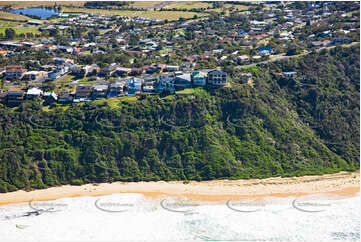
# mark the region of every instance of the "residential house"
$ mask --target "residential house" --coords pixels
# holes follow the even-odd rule
[[[41,25],[43,22],[39,20],[29,20],[28,19],[27,24],[32,25]]]
[[[7,92],[4,92],[0,91],[0,103],[6,103],[7,99]]]
[[[190,88],[192,86],[191,77],[190,73],[185,73],[185,74],[177,76],[176,77],[174,81],[174,85],[173,86],[174,90],[181,90],[186,88]]]
[[[97,75],[100,69],[97,65],[98,64],[93,64],[91,65],[87,65],[82,67],[74,65],[71,68],[72,73],[77,76],[81,78],[84,78],[88,76],[92,76]]]
[[[147,74],[152,74],[160,71],[161,69],[160,67],[153,65],[150,66],[145,69]]]
[[[133,78],[127,80],[126,83],[127,81],[128,92],[128,96],[134,96],[141,93],[142,89],[142,79],[133,77]]]
[[[236,59],[238,64],[242,64],[248,62],[249,61],[249,57],[246,55],[241,55],[243,56],[238,56]]]
[[[124,77],[129,75],[131,71],[131,68],[118,67],[116,72],[117,72],[118,75]]]
[[[43,71],[27,71],[29,72],[25,72],[23,76],[22,80],[27,81],[41,81],[45,80],[45,79],[47,76],[47,72]]]
[[[48,105],[49,105],[53,103],[57,102],[58,98],[58,96],[53,92],[44,92],[43,95],[44,103]]]
[[[137,76],[142,74],[143,73],[143,69],[141,68],[132,68],[130,74],[132,76]]]
[[[142,90],[145,92],[155,92],[155,88],[154,88],[157,82],[158,82],[158,78],[157,76],[153,76],[147,75],[149,76],[145,76],[144,78]]]
[[[50,72],[54,71],[56,68],[56,66],[54,65],[44,65],[40,67],[40,70]]]
[[[194,66],[195,68],[195,63],[191,62],[182,62],[181,65],[180,69],[183,71],[189,71],[193,70]]]
[[[323,41],[314,41],[311,43],[313,47],[315,47],[326,46],[330,44],[332,42],[329,40],[325,40]]]
[[[125,84],[125,82],[123,81],[117,81],[115,82],[110,84],[109,89],[109,91],[107,97],[115,97],[120,96],[124,94]]]
[[[53,60],[54,64],[59,65],[64,65],[65,63],[69,63],[74,64],[74,60],[65,58],[54,57],[56,58],[53,58]]]
[[[84,74],[85,78],[86,76],[90,76],[97,75],[100,70],[100,69],[97,64],[93,64],[91,65],[87,65],[82,68],[85,72],[85,76]]]
[[[49,79],[50,78],[53,79],[57,79],[61,77],[63,75],[59,72],[56,72],[54,71],[48,74]]]
[[[147,86],[153,86],[158,82],[158,78],[157,76],[153,76],[147,75],[148,76],[144,76],[144,85]]]
[[[268,55],[270,55],[272,52],[272,47],[266,46],[262,46],[258,48],[258,51],[259,55],[263,56]]]
[[[200,86],[205,86],[207,81],[207,72],[197,71],[193,72],[192,71],[192,75],[193,85]]]
[[[41,89],[34,87],[29,89],[28,89],[26,94],[26,98],[29,99],[37,98],[38,97],[42,96],[43,92]]]
[[[73,96],[68,90],[64,90],[59,94],[58,98],[58,102],[61,103],[69,103],[73,101]]]
[[[249,83],[250,79],[252,79],[252,77],[253,77],[251,73],[242,73],[240,76],[240,83],[244,84]]]
[[[74,49],[72,47],[66,46],[57,46],[56,48],[64,52],[71,53],[72,53]]]
[[[213,87],[221,87],[226,85],[227,83],[227,73],[222,71],[217,70],[213,70],[213,71],[208,72],[207,84]]]
[[[167,65],[164,70],[164,71],[168,72],[172,72],[179,71],[179,66],[177,66]]]
[[[92,91],[93,91],[91,86],[77,86],[76,89],[75,94],[75,98],[78,99],[86,99],[90,98],[90,97],[92,93]]]
[[[73,65],[70,69],[71,74],[76,76],[79,77],[84,77],[85,71],[83,71],[81,66],[79,65]]]
[[[48,77],[52,79],[56,79],[69,72],[70,71],[70,67],[67,65],[59,65],[61,66],[57,66],[55,70],[52,72],[48,74]]]
[[[19,65],[10,65],[5,67],[5,79],[9,80],[13,80],[20,79],[22,78],[24,74],[27,70],[23,68]]]
[[[108,88],[108,86],[106,85],[94,85],[92,94],[92,98],[96,99],[97,98],[102,98],[107,96]]]
[[[297,72],[283,72],[283,76],[287,78],[292,78],[296,76]]]
[[[109,65],[110,66],[105,67],[100,70],[100,75],[105,77],[109,77],[113,75],[117,70],[118,66],[119,67],[116,63],[113,63]]]
[[[8,91],[7,98],[7,104],[12,105],[18,105],[22,103],[24,99],[25,95],[25,94],[21,89],[17,88],[12,88]]]
[[[332,40],[332,44],[346,44],[351,43],[351,38],[350,38],[346,36],[338,36],[334,38],[332,38],[331,42]]]
[[[7,55],[8,51],[1,48],[0,49],[0,55],[2,55],[4,57]]]
[[[159,76],[159,83],[158,88],[159,90],[168,89],[172,87],[176,76],[174,75],[176,74],[164,74]]]

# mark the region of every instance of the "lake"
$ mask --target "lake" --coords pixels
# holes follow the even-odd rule
[[[27,9],[18,9],[11,11],[10,12],[10,13],[26,15],[31,15],[39,17],[42,19],[47,19],[51,17],[52,16],[57,15],[55,16],[59,15],[59,12],[55,10],[51,9],[39,8],[29,8]]]

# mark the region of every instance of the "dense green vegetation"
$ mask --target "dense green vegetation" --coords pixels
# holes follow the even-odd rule
[[[359,170],[359,47],[342,48],[342,46],[301,57],[262,65],[244,70],[253,74],[254,88],[241,83],[238,70],[231,71],[233,87],[215,90],[196,89],[192,95],[142,96],[136,101],[122,101],[117,108],[95,103],[75,104],[67,109],[53,108],[48,112],[42,111],[42,106],[35,101],[25,102],[18,108],[0,107],[0,191],[5,192],[21,189],[43,188],[61,184],[80,184],[93,182],[171,180],[194,180],[256,178],[331,173],[343,170]],[[287,79],[280,74],[285,71],[296,71],[298,77]]]

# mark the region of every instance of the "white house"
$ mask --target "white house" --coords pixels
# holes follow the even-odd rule
[[[29,99],[39,97],[43,95],[43,91],[42,90],[35,87],[28,89],[26,95],[27,98]]]

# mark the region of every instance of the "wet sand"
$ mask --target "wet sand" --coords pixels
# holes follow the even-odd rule
[[[270,197],[281,197],[313,195],[317,194],[324,195],[328,195],[338,198],[355,196],[360,190],[360,174],[358,170],[357,172],[343,172],[318,176],[309,176],[284,178],[278,177],[262,179],[236,180],[219,180],[196,182],[198,181],[192,181],[186,184],[180,181],[165,182],[161,181],[157,182],[117,182],[111,183],[89,184],[78,186],[67,185],[32,191],[28,192],[24,191],[18,191],[6,193],[0,193],[0,205],[28,202],[32,200],[37,201],[49,201],[68,197],[91,196],[101,196],[119,193],[139,193],[145,196],[155,198],[163,196],[169,196],[182,198],[186,197],[198,201],[219,202],[231,199],[246,199]]]

